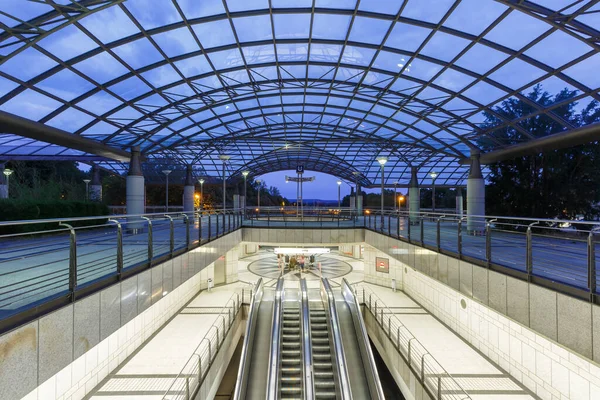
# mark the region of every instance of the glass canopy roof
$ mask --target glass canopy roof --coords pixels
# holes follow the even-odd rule
[[[484,140],[496,150],[511,145],[494,132],[508,128],[522,133],[525,140],[536,139],[520,121],[544,114],[558,127],[552,134],[575,128],[552,110],[573,102],[584,106],[600,98],[600,31],[600,4],[596,1],[564,0],[461,0],[52,0],[40,1],[3,0],[0,6],[0,110],[123,150],[139,145],[147,161],[168,159],[182,165],[193,164],[198,175],[221,175],[220,153],[232,156],[226,176],[236,176],[247,168],[253,175],[305,165],[306,169],[327,172],[353,182],[357,171],[364,186],[378,184],[380,171],[376,158],[387,155],[386,184],[408,184],[411,166],[419,167],[419,179],[429,184],[428,172],[436,170],[440,185],[463,185],[469,168],[459,162]],[[0,158],[78,158],[122,173],[125,164],[75,150],[0,132]],[[537,83],[552,94],[566,88],[578,93],[569,99],[541,105],[526,96]],[[512,120],[494,110],[504,99],[519,99],[529,106],[532,113]]]

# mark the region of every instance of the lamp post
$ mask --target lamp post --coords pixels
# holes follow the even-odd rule
[[[262,180],[257,179],[255,182],[258,184],[258,188],[257,209],[260,214],[260,200],[261,184]]]
[[[168,197],[169,189],[169,174],[173,171],[166,169],[161,171],[164,173],[166,177],[166,190],[165,205],[166,213],[168,213],[168,207],[169,199],[168,201],[169,195]]]
[[[381,226],[383,229],[384,219],[384,213],[383,215],[384,209],[384,166],[388,160],[387,157],[378,157],[377,160],[379,163],[381,167]]]
[[[85,179],[82,181],[84,181],[86,188],[85,198],[86,202],[89,200],[89,183],[92,181],[89,179]]]
[[[220,155],[219,158],[222,162],[223,188],[223,210],[225,213],[226,207],[226,163],[230,158],[230,156],[226,155]]]
[[[249,171],[246,170],[242,172],[242,174],[244,178],[244,197],[243,212],[244,218],[246,215],[246,211],[247,193],[247,176],[249,175]]]
[[[430,173],[430,175],[432,179],[432,212],[435,213],[436,204],[435,201],[436,201],[435,197],[436,193],[435,188],[435,181],[438,175],[437,172],[434,171]]]
[[[338,189],[338,209],[341,209],[341,187],[342,181],[340,180],[337,181]]]
[[[13,172],[13,170],[8,168],[3,169],[3,173],[6,177],[6,197],[8,200],[9,196],[9,178],[10,176]]]
[[[399,213],[401,211],[402,201],[404,201],[404,196],[400,195],[398,198],[398,209]]]
[[[200,184],[201,189],[200,198],[200,210],[203,210],[203,185],[205,181],[204,179],[199,179],[198,181]]]

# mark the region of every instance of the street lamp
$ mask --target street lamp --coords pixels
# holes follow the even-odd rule
[[[220,155],[219,158],[223,163],[222,169],[223,181],[223,211],[227,210],[226,209],[226,163],[230,158],[230,156],[226,155]]]
[[[200,200],[200,209],[203,210],[203,185],[205,181],[204,179],[199,179],[198,182],[199,182],[201,187]]]
[[[398,206],[399,212],[401,211],[402,201],[404,201],[404,196],[400,195],[398,198]]]
[[[435,199],[435,194],[436,196],[435,187],[435,181],[438,175],[437,172],[434,171],[430,173],[430,175],[432,179],[432,212],[435,213],[435,206],[436,208]]]
[[[10,176],[13,172],[13,170],[8,168],[3,169],[3,173],[6,177],[6,197],[8,200],[9,196],[9,178]]]
[[[261,210],[260,209],[260,201],[261,183],[263,181],[258,179],[254,181],[258,184],[258,192],[257,207],[257,211]]]
[[[387,157],[378,157],[377,160],[379,163],[381,167],[381,225],[383,229],[384,219],[384,213],[383,215],[384,209],[384,166],[388,160]]]
[[[86,187],[86,191],[85,198],[86,202],[88,201],[89,197],[89,183],[92,181],[89,179],[85,179],[83,180],[85,183]]]
[[[166,169],[161,171],[164,173],[166,177],[166,189],[165,206],[167,214],[168,212],[168,205],[169,199],[168,201],[169,195],[168,197],[169,189],[169,175],[172,171],[173,170]]]
[[[340,180],[337,181],[338,189],[338,209],[341,209],[341,187],[342,181]]]
[[[244,201],[243,210],[244,218],[246,214],[247,190],[247,176],[249,175],[249,171],[246,170],[241,172],[244,178]]]

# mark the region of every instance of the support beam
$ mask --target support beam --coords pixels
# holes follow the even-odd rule
[[[90,188],[90,200],[97,202],[102,202],[102,185],[100,177],[100,169],[97,165],[93,164],[92,167],[92,178]]]
[[[518,157],[536,154],[546,151],[572,147],[593,142],[600,140],[600,123],[596,123],[579,128],[531,140],[527,142],[482,154],[481,154],[479,163],[486,165]],[[460,164],[466,165],[471,163],[471,158],[460,159]]]
[[[485,220],[483,216],[485,215],[485,182],[482,175],[480,163],[479,161],[480,155],[478,150],[471,150],[471,164],[469,176],[467,182],[467,230],[469,234],[479,235],[484,233],[485,229]]]
[[[71,134],[65,131],[6,112],[0,110],[0,132],[5,133],[9,133],[77,150],[114,160],[124,162],[128,162],[130,158],[130,154],[123,150],[111,147],[100,142],[85,138],[78,135]]]
[[[419,223],[420,201],[420,189],[417,176],[418,168],[416,167],[411,167],[411,180],[409,186],[409,214],[410,224],[415,225]]]
[[[140,154],[140,148],[138,146],[132,148],[128,174],[126,180],[126,213],[129,215],[135,215],[144,214],[145,210],[145,182],[141,167]],[[143,227],[142,221],[139,217],[135,218],[128,218],[127,229],[137,230]]]
[[[184,184],[183,203],[183,211],[189,214],[189,216],[193,216],[194,206],[194,200],[195,184],[194,182],[192,165],[187,165],[186,170],[186,176]]]

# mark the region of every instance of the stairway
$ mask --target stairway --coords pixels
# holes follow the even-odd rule
[[[310,319],[314,376],[315,399],[336,399],[336,394],[330,347],[327,318],[322,303],[310,303]]]
[[[302,399],[302,357],[300,327],[300,312],[298,302],[284,302],[283,313],[282,339],[281,360],[281,371],[280,394],[280,399]]]

